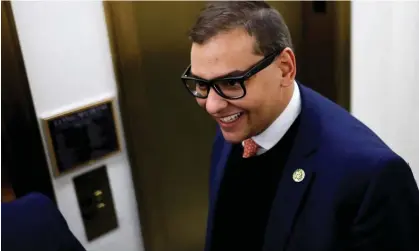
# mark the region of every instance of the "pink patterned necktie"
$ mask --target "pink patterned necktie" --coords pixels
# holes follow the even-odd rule
[[[243,142],[244,144],[243,158],[247,158],[255,156],[259,148],[259,146],[253,139],[249,138],[250,139],[247,139]]]

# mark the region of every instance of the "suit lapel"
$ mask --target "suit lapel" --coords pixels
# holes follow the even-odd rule
[[[231,144],[227,142],[224,142],[223,147],[220,158],[216,166],[216,172],[214,177],[213,190],[213,196],[212,200],[214,203],[212,204],[215,204],[219,189],[221,181],[223,177],[226,164],[230,153],[232,148]]]
[[[299,86],[301,91],[302,104],[302,108],[300,116],[300,123],[293,147],[286,165],[273,202],[269,220],[266,229],[264,251],[281,251],[285,250],[294,224],[299,212],[303,205],[304,199],[315,176],[313,168],[310,164],[309,158],[315,151],[319,142],[320,128],[320,122],[316,110],[316,103],[312,98],[312,92],[302,86]],[[294,172],[298,169],[302,169],[306,175],[301,182],[296,182],[293,177]]]
[[[210,250],[210,246],[212,239],[212,231],[214,215],[214,211],[217,201],[220,184],[223,177],[226,164],[227,160],[232,148],[231,144],[225,141],[224,141],[218,162],[215,166],[215,171],[213,180],[212,187],[209,212],[208,211],[207,233],[205,251]]]

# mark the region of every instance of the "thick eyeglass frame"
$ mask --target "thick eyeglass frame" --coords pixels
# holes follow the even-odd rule
[[[221,77],[210,80],[203,79],[198,77],[189,76],[191,68],[190,64],[186,70],[185,70],[181,77],[183,83],[185,87],[188,91],[192,95],[197,98],[205,99],[208,97],[211,87],[215,90],[217,94],[226,99],[233,100],[241,99],[245,96],[247,92],[244,83],[247,80],[270,65],[274,60],[283,50],[277,50],[265,57],[245,71],[245,73],[239,76],[227,77]],[[243,95],[236,97],[231,97],[224,95],[224,94],[215,82],[221,82],[221,81],[237,83],[239,84],[243,90]],[[189,80],[197,81],[203,84],[207,85],[208,90],[206,96],[198,96],[193,93],[188,87],[187,82]]]

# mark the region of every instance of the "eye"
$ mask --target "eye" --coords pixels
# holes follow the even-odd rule
[[[224,81],[220,81],[218,84],[218,85],[223,91],[226,90],[232,90],[241,89],[241,86],[239,81],[235,80],[226,80]]]
[[[240,83],[235,80],[230,80],[226,82],[228,83],[227,84],[230,86],[231,86],[240,85],[238,84]]]
[[[195,85],[198,87],[196,88],[202,89],[206,89],[207,87],[208,86],[204,83],[197,81],[196,80]]]
[[[201,92],[203,91],[207,91],[208,87],[209,86],[205,83],[200,81],[195,81],[194,83],[195,89],[201,91]]]

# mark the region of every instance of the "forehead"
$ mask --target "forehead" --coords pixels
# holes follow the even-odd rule
[[[201,45],[194,43],[191,49],[191,73],[205,79],[212,79],[216,77],[221,76],[234,71],[243,71],[247,69],[262,57],[254,54],[254,46],[255,40],[244,29],[235,29],[231,31],[220,33],[205,43]]]

